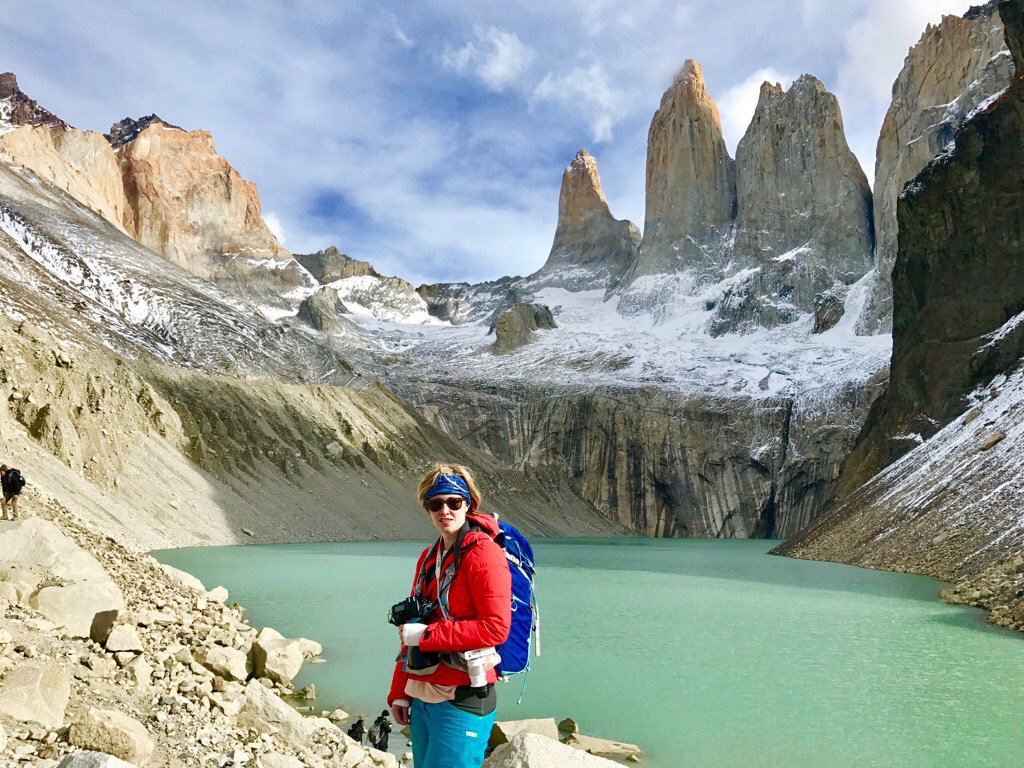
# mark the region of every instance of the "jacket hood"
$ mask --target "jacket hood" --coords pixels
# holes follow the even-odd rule
[[[492,537],[498,534],[501,530],[496,518],[488,514],[482,513],[471,513],[467,515],[467,519],[477,524],[486,531]]]

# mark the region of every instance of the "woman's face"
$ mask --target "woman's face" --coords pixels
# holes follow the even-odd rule
[[[426,501],[427,510],[436,529],[444,536],[454,536],[462,527],[465,522],[469,504],[460,496],[447,494],[441,494]],[[435,507],[439,506],[441,501],[448,502],[435,511]],[[452,508],[458,505],[458,509]]]

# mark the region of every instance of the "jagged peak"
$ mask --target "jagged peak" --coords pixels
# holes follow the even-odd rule
[[[20,89],[16,75],[12,72],[0,73],[0,130],[9,129],[22,125],[45,126],[50,128],[67,129],[72,126],[41,106]]]
[[[126,117],[112,125],[109,132],[105,136],[114,149],[118,149],[124,145],[131,142],[145,129],[154,124],[173,130],[185,130],[179,126],[167,122],[154,113],[140,118]]]
[[[562,178],[560,209],[561,216],[571,212],[578,213],[583,210],[599,208],[610,213],[609,207],[602,188],[596,159],[581,148],[576,154],[571,164],[566,168]]]
[[[693,59],[687,59],[675,77],[673,83],[666,91],[662,99],[659,112],[682,110],[687,113],[703,115],[708,115],[721,133],[721,121],[717,106],[707,91],[701,64]]]

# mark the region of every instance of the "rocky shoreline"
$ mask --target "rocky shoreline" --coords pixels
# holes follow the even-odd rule
[[[9,542],[22,530],[25,546],[0,554],[0,590],[3,614],[0,631],[0,728],[0,762],[6,765],[65,768],[123,766],[104,757],[86,757],[81,750],[105,753],[147,768],[242,765],[263,768],[392,768],[398,764],[394,756],[358,745],[328,719],[304,717],[280,697],[293,691],[288,677],[298,670],[292,641],[275,641],[273,630],[259,632],[244,621],[242,608],[226,605],[227,590],[198,591],[196,583],[159,565],[151,556],[130,551],[54,501],[33,504],[33,519],[0,525]],[[123,611],[98,610],[90,633],[104,642],[83,636],[70,619],[63,627],[55,601],[45,604],[39,596],[47,587],[73,588],[69,579],[45,575],[42,568],[17,566],[30,561],[41,537],[64,552],[86,553],[97,561],[123,595]],[[77,585],[92,589],[96,582],[85,579]],[[305,645],[306,654],[317,652],[314,644]]]

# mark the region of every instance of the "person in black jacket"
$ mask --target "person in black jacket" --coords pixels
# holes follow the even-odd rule
[[[370,730],[369,735],[369,739],[370,745],[379,750],[387,752],[389,736],[392,729],[392,725],[389,718],[389,713],[386,709],[376,720]]]
[[[14,468],[10,468],[5,465],[0,465],[0,484],[2,491],[2,519],[8,519],[8,506],[11,505],[13,514],[9,519],[16,520],[19,516],[18,500],[26,483],[20,471]]]
[[[348,730],[348,736],[361,744],[362,744],[365,731],[365,724],[363,719],[359,718]]]

